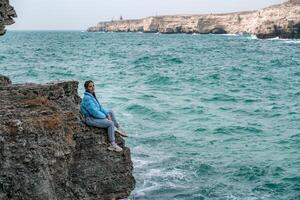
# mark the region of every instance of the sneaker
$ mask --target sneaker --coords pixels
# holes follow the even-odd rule
[[[123,149],[115,143],[114,144],[110,144],[108,148],[108,150],[112,151],[121,152]]]
[[[119,128],[120,129],[116,128],[115,131],[117,133],[121,136],[124,137],[128,137],[128,136],[124,131]]]

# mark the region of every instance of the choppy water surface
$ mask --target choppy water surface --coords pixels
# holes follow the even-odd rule
[[[96,82],[98,96],[105,105],[114,109],[130,136],[127,140],[127,145],[131,148],[134,165],[134,175],[137,181],[136,188],[129,199],[288,199],[300,199],[300,40],[260,40],[242,36],[210,35],[172,35],[125,33],[42,32],[41,32],[8,32],[5,36],[0,38],[0,73],[7,75],[16,83],[30,82],[43,83],[50,81],[73,79],[80,81],[80,94],[84,93],[82,83],[89,78]]]

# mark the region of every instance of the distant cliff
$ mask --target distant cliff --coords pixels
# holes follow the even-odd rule
[[[16,13],[13,7],[9,4],[9,0],[0,0],[0,36],[5,34],[5,25],[10,25],[14,23],[13,17],[17,17]]]
[[[118,32],[156,32],[168,34],[175,33],[195,33],[206,34],[210,33],[217,34],[222,34],[226,33],[231,34],[253,34],[260,38],[270,38],[274,37],[287,38],[300,38],[300,0],[291,0],[282,4],[269,7],[256,11],[240,12],[224,14],[191,15],[186,15],[163,16],[151,17],[135,20],[123,20],[108,22],[100,22],[95,27],[91,27],[86,31],[95,32],[99,31]]]
[[[116,141],[124,150],[119,153],[107,151],[108,141],[106,130],[88,127],[80,120],[79,107],[80,98],[77,94],[78,82],[74,81],[51,83],[43,85],[37,84],[12,84],[8,78],[0,75],[0,192],[0,200],[7,200],[77,200],[102,200],[108,200],[128,197],[135,186],[135,180],[132,174],[133,167],[130,154],[130,149],[126,147],[123,139],[118,136]]]

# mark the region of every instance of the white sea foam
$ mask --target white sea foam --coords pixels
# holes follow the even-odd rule
[[[245,36],[247,39],[252,40],[259,40],[259,38],[255,35],[243,35],[241,36]]]
[[[185,179],[186,176],[185,175],[183,171],[178,169],[175,169],[167,172],[165,172],[165,176],[171,178],[169,177],[176,179]]]
[[[251,35],[250,38],[251,39],[255,40],[260,39],[255,35]]]
[[[132,159],[134,164],[135,168],[143,168],[143,167],[155,162],[152,161],[139,159],[133,159],[135,158]]]
[[[300,44],[300,40],[287,40],[283,42],[287,43],[298,44]]]
[[[181,170],[175,169],[167,171],[159,169],[150,169],[145,175],[145,177],[149,178],[158,177],[164,178],[179,179],[181,180],[185,178],[185,174]]]
[[[285,43],[289,43],[298,44],[300,43],[300,40],[298,39],[285,39],[277,37],[274,38],[271,38],[266,40],[277,41],[281,41]]]
[[[160,169],[150,169],[145,175],[145,177],[151,178],[154,177],[159,177],[163,175],[162,170]]]
[[[190,186],[184,185],[180,185],[179,186],[177,182],[173,182],[169,179],[178,179],[182,180],[184,176],[184,175],[180,170],[176,169],[170,171],[158,169],[151,169],[148,171],[149,172],[144,174],[144,180],[142,186],[141,184],[139,188],[136,188],[134,195],[133,193],[134,198],[139,197],[143,197],[147,195],[147,193],[151,193],[152,191],[156,191],[163,187],[175,188],[177,189],[181,188],[183,190],[188,188]],[[153,181],[153,178],[157,178],[165,180],[169,180],[169,181],[164,182],[160,183],[156,181]]]
[[[230,36],[241,36],[238,34],[221,34],[219,35]]]
[[[270,38],[266,40],[280,40],[280,38],[278,37],[274,37],[276,38]]]
[[[147,192],[153,191],[157,190],[162,187],[162,185],[156,182],[150,181],[144,181],[143,186],[142,184],[142,188],[137,190],[136,193],[132,194],[136,197],[141,197],[145,196]]]
[[[126,117],[132,116],[132,114],[125,112],[121,114],[124,116],[128,116]]]

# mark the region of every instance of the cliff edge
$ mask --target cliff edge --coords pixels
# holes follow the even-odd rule
[[[49,83],[44,85],[34,84],[11,84],[9,78],[0,75],[0,193],[0,200],[22,199],[27,200],[35,199],[48,200],[103,199],[116,199],[128,197],[135,186],[135,180],[132,174],[133,167],[130,154],[130,149],[126,147],[123,139],[117,136],[117,142],[124,150],[119,153],[107,151],[108,141],[106,130],[87,127],[80,118],[79,107],[80,98],[77,93],[78,82],[72,81]]]
[[[134,20],[123,20],[108,22],[100,22],[95,27],[91,27],[86,31],[93,32],[103,31],[114,32],[156,32],[168,34],[175,33],[194,33],[207,34],[211,33],[216,34],[251,34],[255,35],[259,38],[271,38],[275,37],[286,38],[300,38],[300,0],[291,0],[282,4],[272,6],[256,11],[241,12],[221,14],[193,15],[184,15],[164,16],[150,17]]]
[[[14,23],[13,17],[17,17],[16,13],[13,7],[9,4],[9,0],[0,0],[0,36],[5,34],[6,30],[5,29],[5,25],[10,25]]]

